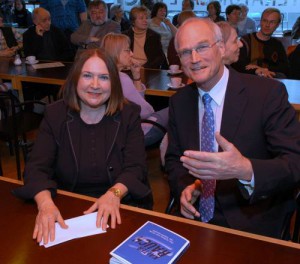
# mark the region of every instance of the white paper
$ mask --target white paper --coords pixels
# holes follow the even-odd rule
[[[65,222],[68,226],[68,228],[66,229],[61,228],[59,224],[55,222],[55,240],[52,242],[48,241],[48,242],[45,246],[42,240],[39,245],[47,248],[56,245],[73,239],[78,238],[104,233],[106,232],[101,227],[99,228],[96,227],[96,220],[97,212],[65,220]]]
[[[35,69],[49,68],[58,67],[64,67],[65,65],[63,63],[59,62],[54,62],[50,63],[43,63],[30,65]]]

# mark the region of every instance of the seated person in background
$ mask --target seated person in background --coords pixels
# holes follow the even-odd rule
[[[13,22],[18,24],[18,27],[23,28],[27,28],[33,24],[32,20],[32,16],[30,12],[26,9],[26,5],[24,1],[22,0],[15,0],[14,3],[13,18]]]
[[[180,60],[177,54],[174,43],[174,36],[170,41],[167,54],[168,58],[169,65],[181,65]],[[183,11],[179,14],[178,19],[178,27],[187,19],[191,17],[196,17],[196,14],[192,11],[186,10],[188,11]]]
[[[230,5],[228,7],[227,5],[225,12],[226,14],[226,18],[228,22],[232,27],[236,29],[236,30],[238,34],[238,23],[240,20],[241,11],[241,7],[238,5]]]
[[[295,211],[294,189],[300,184],[300,125],[293,107],[288,101],[288,95],[284,85],[278,81],[246,74],[241,74],[224,66],[223,59],[225,48],[219,26],[207,19],[191,18],[179,28],[175,38],[175,47],[179,53],[184,73],[195,82],[183,88],[170,98],[169,125],[168,129],[169,143],[166,156],[166,167],[172,192],[181,206],[181,213],[187,218],[200,220],[208,223],[263,235],[280,238],[287,217]],[[202,194],[198,189],[197,178],[202,181]],[[193,203],[195,197],[199,197],[199,203]]]
[[[51,18],[50,14],[46,9],[42,8],[35,8],[33,11],[33,19],[34,25],[24,32],[23,36],[24,46],[24,50],[25,56],[35,56],[39,60],[47,60],[72,61],[74,56],[74,55],[69,45],[66,37],[62,31],[56,27],[51,24]]]
[[[152,10],[151,11],[151,18],[149,22],[149,28],[160,34],[161,38],[162,47],[165,54],[166,56],[167,54],[167,50],[171,39],[175,34],[177,30],[177,29],[171,22],[167,17],[168,9],[166,4],[162,2],[158,2],[156,3],[155,3]]]
[[[207,6],[208,17],[214,22],[225,21],[225,19],[224,17],[220,15],[221,11],[221,6],[219,1],[211,1]]]
[[[299,39],[300,37],[300,16],[299,16],[294,24],[292,28],[292,32],[291,33],[292,39]]]
[[[14,28],[10,27],[5,27],[3,23],[3,15],[4,14],[0,13],[0,57],[11,57],[15,55],[18,50],[22,48],[23,45],[22,40],[22,35],[17,32]]]
[[[193,11],[194,7],[194,1],[192,0],[183,0],[182,3],[182,12],[185,11]],[[178,27],[178,18],[180,13],[179,13],[175,15],[174,15],[172,19],[172,24],[177,27]]]
[[[167,60],[163,51],[162,46],[160,39],[160,35],[154,31],[148,28],[147,17],[147,8],[143,6],[131,8],[130,15],[130,19],[132,26],[129,30],[123,32],[123,34],[129,36],[131,43],[130,49],[133,51],[133,58],[138,61],[140,65],[146,68],[161,69],[168,69],[168,65]]]
[[[236,31],[229,23],[224,21],[221,21],[216,23],[219,27],[221,31],[225,48],[225,52],[223,58],[223,63],[226,65],[230,65],[235,62],[239,60],[240,49],[243,45],[238,36]]]
[[[61,189],[98,198],[96,202],[83,213],[87,214],[98,211],[96,224],[99,228],[102,219],[101,227],[105,230],[109,219],[111,228],[116,228],[116,224],[121,224],[120,203],[151,209],[153,203],[152,194],[147,177],[146,158],[143,135],[139,115],[140,107],[124,99],[120,81],[118,71],[112,59],[102,51],[98,49],[90,49],[81,53],[75,62],[61,91],[63,98],[46,108],[44,119],[42,123],[30,157],[25,167],[24,176],[25,185],[14,192],[17,196],[24,199],[34,199],[39,207],[33,234],[33,238],[46,243],[54,240],[54,225],[56,220],[62,228],[67,228],[61,215],[53,200],[57,189]]]
[[[272,36],[273,33],[281,23],[281,15],[279,10],[275,8],[268,8],[263,11],[260,22],[260,31],[245,35],[241,39],[243,46],[241,49],[239,59],[237,63],[232,64],[233,68],[240,72],[254,74],[264,76],[270,78],[276,77],[277,78],[283,78],[289,75],[289,65],[287,55],[284,47],[280,41]]]
[[[97,48],[101,46],[101,42],[103,37],[108,33],[112,32],[117,33],[121,33],[121,27],[118,23],[107,18],[108,9],[106,3],[101,0],[96,0],[94,1],[90,1],[88,5],[88,12],[90,19],[83,22],[79,28],[71,35],[71,42],[75,45],[79,46],[80,49],[84,49]]]
[[[78,28],[80,24],[87,19],[86,5],[84,0],[40,0],[40,6],[46,9],[50,14],[52,18],[52,22],[54,26],[55,26],[64,32],[68,40],[70,40],[70,35]]]
[[[110,16],[112,20],[120,24],[121,28],[121,32],[122,32],[129,29],[130,27],[130,23],[128,19],[125,15],[121,4],[112,4],[110,8]]]
[[[113,58],[118,68],[123,92],[125,98],[141,106],[141,111],[140,115],[142,119],[148,119],[154,121],[159,124],[166,128],[167,128],[168,118],[168,108],[163,109],[157,112],[155,112],[153,108],[144,98],[144,92],[146,88],[141,82],[140,66],[138,62],[133,59],[133,54],[130,48],[130,40],[128,36],[121,34],[109,33],[104,37],[103,41],[102,46],[107,53]],[[142,127],[145,137],[145,145],[147,146],[155,143],[162,139],[164,135],[162,130],[150,124],[142,123]],[[132,79],[125,73],[121,71],[126,69],[130,69],[132,74]]]
[[[289,55],[288,60],[289,58],[290,67],[290,71],[289,78],[294,79],[300,80],[300,44],[298,44],[295,50]]]
[[[239,5],[241,9],[241,13],[240,18],[238,24],[238,35],[241,36],[254,32],[256,32],[256,28],[255,21],[251,18],[247,16],[248,14],[249,9],[247,5],[243,4],[239,4]]]

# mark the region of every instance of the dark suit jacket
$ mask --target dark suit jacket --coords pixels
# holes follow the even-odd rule
[[[76,113],[70,110],[61,99],[47,107],[43,121],[42,121],[39,133],[29,160],[26,166],[24,176],[25,186],[15,191],[16,195],[25,199],[31,199],[39,192],[48,188],[54,195],[57,188],[73,192],[77,181],[78,169],[78,159],[80,156],[79,118],[74,118]],[[151,190],[148,183],[143,136],[141,128],[139,115],[140,107],[133,104],[126,104],[121,112],[108,117],[106,131],[107,137],[105,139],[106,169],[112,187],[116,183],[123,183],[128,189],[129,195],[132,201],[125,203],[137,204],[139,200],[147,197],[148,208],[152,206],[152,197]],[[124,200],[129,201],[128,196]]]
[[[293,108],[289,103],[287,93],[283,84],[275,80],[243,74],[230,70],[229,79],[225,97],[220,134],[234,144],[241,153],[251,161],[254,173],[255,183],[255,188],[251,197],[237,179],[217,181],[216,196],[229,226],[235,229],[276,237],[280,237],[280,232],[286,215],[294,210],[293,191],[300,178],[300,126]],[[184,188],[195,180],[182,165],[179,159],[185,150],[199,150],[198,91],[196,85],[192,84],[181,90],[170,99],[169,129],[169,144],[166,156],[166,169],[169,174],[169,180],[172,192],[178,198]]]
[[[163,51],[161,43],[161,38],[159,34],[154,31],[150,29],[147,29],[144,50],[148,60],[146,64],[142,66],[146,68],[159,69],[167,69],[168,65],[167,60]],[[134,32],[132,28],[128,30],[123,32],[122,33],[130,37],[131,43],[131,49],[133,52],[134,44]]]

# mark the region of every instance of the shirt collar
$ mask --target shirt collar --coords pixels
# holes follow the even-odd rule
[[[219,81],[218,82],[209,92],[209,94],[212,98],[215,103],[220,106],[225,96],[228,81],[229,77],[229,71],[224,65],[224,69],[223,74]],[[202,97],[206,92],[202,90],[198,86],[198,92],[202,99]]]

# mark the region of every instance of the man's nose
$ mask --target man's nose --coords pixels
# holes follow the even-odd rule
[[[194,49],[192,49],[191,57],[191,61],[194,62],[196,62],[200,60],[201,59],[201,55]]]

